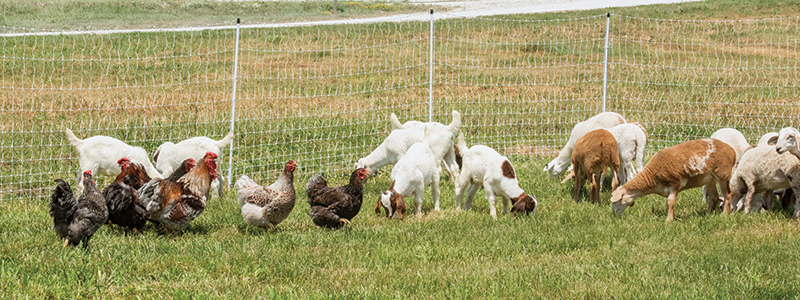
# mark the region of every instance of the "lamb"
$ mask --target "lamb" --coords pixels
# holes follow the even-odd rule
[[[80,195],[83,190],[83,175],[85,171],[90,170],[93,175],[117,176],[121,172],[121,168],[117,162],[124,157],[129,158],[131,162],[138,163],[143,165],[148,176],[152,178],[162,178],[162,175],[154,168],[149,159],[147,152],[142,148],[129,145],[115,138],[107,136],[95,136],[84,139],[78,139],[69,128],[65,128],[65,134],[70,143],[76,150],[79,156],[79,172],[76,184],[76,195]]]
[[[616,173],[620,168],[620,156],[616,139],[612,133],[606,129],[596,129],[587,133],[582,137],[576,141],[572,155],[572,162],[574,169],[574,202],[578,203],[580,191],[587,178],[590,179],[590,197],[591,203],[596,203],[599,199],[599,184],[602,184],[601,177],[606,168],[609,167]],[[612,189],[616,188],[618,184],[618,177],[614,173]]]
[[[624,184],[630,179],[634,177],[638,172],[644,168],[644,161],[646,153],[647,141],[647,133],[641,124],[634,122],[628,122],[628,123],[615,126],[607,129],[614,137],[617,144],[620,163],[620,169],[618,173],[617,180],[620,185]],[[633,161],[635,161],[638,167],[634,167]]]
[[[748,150],[751,146],[747,141],[743,134],[737,130],[732,128],[723,128],[714,132],[710,137],[725,142],[733,148],[736,154],[736,161],[738,162],[743,153]],[[708,204],[708,199],[719,199],[719,194],[715,184],[707,186],[703,186],[703,202]],[[737,202],[736,198],[734,198],[733,202]]]
[[[230,144],[234,135],[232,130],[222,139],[217,141],[207,137],[195,137],[184,140],[176,144],[171,142],[166,142],[160,145],[155,152],[153,158],[156,169],[160,171],[164,176],[168,176],[174,172],[181,164],[185,159],[191,158],[197,161],[201,160],[207,152],[212,152],[221,158],[221,153],[220,149],[225,147]],[[225,177],[219,176],[211,183],[210,192],[210,197],[221,197],[223,192],[224,183]]]
[[[519,213],[534,214],[538,205],[536,198],[527,194],[520,186],[513,167],[508,159],[498,153],[494,149],[481,145],[475,145],[471,148],[467,148],[462,132],[458,139],[457,147],[463,158],[463,168],[455,188],[456,196],[455,205],[457,210],[461,209],[461,202],[466,191],[467,195],[464,205],[465,210],[469,209],[475,194],[482,183],[490,208],[490,215],[497,220],[496,205],[496,196],[501,197],[503,202],[503,212],[508,213],[509,199],[514,207],[511,212],[512,216]]]
[[[355,164],[355,168],[365,168],[372,174],[380,168],[387,165],[396,163],[406,152],[412,145],[418,142],[422,142],[423,136],[423,131],[426,125],[430,132],[431,142],[429,146],[434,155],[436,161],[443,161],[445,168],[450,175],[452,181],[457,182],[459,173],[459,168],[456,162],[454,150],[454,139],[461,126],[461,118],[459,113],[455,109],[452,113],[453,120],[450,124],[446,126],[436,122],[423,123],[416,121],[409,121],[404,125],[400,125],[393,113],[392,126],[401,128],[395,128],[378,148],[367,156],[358,160]]]
[[[413,197],[417,215],[421,215],[422,211],[422,205],[425,187],[430,185],[436,211],[440,211],[439,197],[439,169],[438,164],[430,147],[430,131],[424,126],[424,135],[423,142],[416,143],[408,149],[408,151],[397,163],[393,168],[391,175],[392,183],[390,188],[379,197],[379,204],[387,212],[387,217],[395,217],[402,220],[404,212],[405,203],[404,198]],[[398,210],[398,206],[402,207]]]
[[[651,159],[645,167],[639,174],[611,194],[612,209],[619,215],[629,206],[634,205],[635,199],[639,197],[654,193],[668,198],[668,213],[666,221],[672,221],[674,217],[674,206],[678,192],[685,190],[719,182],[721,191],[725,196],[725,205],[723,209],[725,213],[730,213],[730,191],[729,186],[732,170],[736,162],[736,154],[732,147],[726,143],[716,139],[703,139],[690,141],[660,150]],[[711,212],[717,207],[718,198],[711,198],[707,209]]]
[[[602,128],[607,128],[626,123],[626,120],[619,114],[611,112],[603,112],[575,125],[571,133],[570,138],[566,145],[563,147],[558,156],[544,167],[543,171],[548,172],[552,178],[555,178],[566,171],[571,162],[571,157],[576,141],[591,130]]]
[[[744,213],[749,213],[753,207],[761,207],[755,204],[754,195],[761,195],[761,199],[771,199],[773,190],[791,188],[795,196],[795,205],[794,218],[800,216],[800,208],[797,204],[800,199],[798,192],[800,185],[800,158],[785,152],[779,153],[776,146],[770,145],[762,145],[745,152],[733,174],[730,183],[733,199],[740,199],[746,191],[744,203],[740,204],[744,209]],[[769,200],[766,207],[770,207]]]

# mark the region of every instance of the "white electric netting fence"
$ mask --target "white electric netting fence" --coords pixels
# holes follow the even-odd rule
[[[234,123],[233,153],[224,148],[219,167],[227,176],[229,154],[234,179],[245,173],[264,183],[274,179],[288,159],[299,161],[298,183],[315,172],[339,179],[350,173],[355,160],[370,153],[389,133],[388,115],[395,112],[402,122],[410,120],[449,122],[452,109],[460,112],[468,144],[487,144],[516,159],[554,156],[568,139],[573,125],[603,110],[603,83],[608,85],[607,110],[621,112],[627,119],[642,122],[650,134],[650,152],[691,139],[702,138],[723,127],[739,128],[753,144],[761,134],[791,125],[800,110],[797,105],[797,54],[798,18],[724,21],[661,20],[611,15],[608,28],[606,15],[572,19],[544,20],[489,18],[462,19],[434,14],[435,22],[416,21],[288,27],[271,25],[177,30],[59,34],[0,34],[2,126],[0,133],[0,200],[47,199],[56,178],[75,179],[78,173],[77,154],[64,137],[64,128],[69,127],[81,138],[105,134],[152,152],[162,143],[201,135],[220,140]],[[429,111],[429,81],[432,67],[433,106]],[[609,69],[604,83],[604,65]]]

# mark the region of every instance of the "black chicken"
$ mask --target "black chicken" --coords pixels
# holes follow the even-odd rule
[[[351,219],[357,215],[360,210],[362,204],[363,188],[362,184],[368,174],[367,170],[363,168],[359,168],[351,174],[349,184],[335,188],[327,187],[327,181],[320,175],[315,175],[310,179],[306,186],[307,202],[311,205],[310,213],[310,217],[315,224],[322,227],[337,229],[341,227],[345,224],[349,224]]]
[[[136,231],[141,230],[149,219],[149,215],[146,210],[138,201],[137,189],[142,186],[151,179],[147,174],[143,165],[133,163],[127,158],[122,158],[118,162],[122,170],[113,183],[103,189],[102,193],[106,201],[109,222]]]
[[[62,180],[55,180],[58,184],[51,199],[51,214],[54,218],[54,229],[61,237],[65,238],[64,247],[68,244],[75,246],[82,242],[85,249],[88,245],[88,241],[99,228],[108,221],[108,211],[105,200],[100,192],[97,188],[90,171],[86,170],[83,174],[84,193],[73,203],[74,195],[68,185]]]

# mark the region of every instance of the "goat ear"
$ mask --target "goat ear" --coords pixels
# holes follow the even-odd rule
[[[391,190],[394,188],[395,184],[395,180],[393,180],[389,188]]]
[[[381,201],[380,195],[379,197],[374,210],[376,215],[380,215]]]

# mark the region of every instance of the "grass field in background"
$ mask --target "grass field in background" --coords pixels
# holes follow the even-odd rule
[[[390,185],[388,170],[365,183],[365,203],[351,226],[334,232],[316,227],[310,220],[303,190],[309,174],[296,175],[297,206],[274,233],[245,225],[233,193],[211,201],[206,211],[183,233],[167,234],[150,223],[140,236],[104,226],[92,240],[88,249],[62,247],[52,228],[46,196],[55,177],[73,178],[77,165],[73,149],[63,141],[61,126],[72,123],[89,133],[115,135],[154,151],[161,139],[202,133],[222,137],[227,131],[226,114],[230,104],[226,81],[232,69],[230,45],[213,46],[212,41],[231,42],[231,31],[188,35],[141,33],[109,36],[33,38],[3,48],[8,57],[30,57],[42,50],[46,57],[31,64],[3,64],[3,73],[16,86],[47,86],[54,90],[2,90],[2,143],[0,184],[17,184],[22,198],[0,202],[0,298],[133,298],[152,299],[224,298],[401,299],[413,298],[684,299],[796,299],[800,294],[800,225],[784,210],[754,215],[707,213],[698,189],[679,193],[674,222],[666,223],[666,198],[651,195],[640,199],[619,217],[611,212],[607,181],[599,205],[572,202],[572,186],[550,178],[540,169],[561,146],[574,122],[550,122],[558,118],[579,120],[593,113],[599,91],[595,85],[495,86],[478,82],[513,82],[525,72],[538,72],[535,78],[582,78],[591,83],[603,74],[598,66],[559,70],[474,69],[438,66],[444,84],[434,87],[443,100],[434,104],[438,119],[447,124],[451,108],[461,110],[469,145],[489,142],[512,158],[523,190],[537,197],[540,205],[535,216],[492,220],[482,191],[477,193],[472,210],[455,212],[453,184],[444,174],[441,183],[442,212],[433,212],[430,194],[426,195],[421,218],[408,213],[406,221],[393,221],[373,215],[378,194]],[[369,76],[370,71],[401,66],[401,57],[425,58],[427,41],[392,48],[368,47],[427,34],[425,24],[405,25],[332,26],[324,30],[308,28],[251,31],[242,60],[256,63],[239,71],[250,79],[240,83],[241,117],[234,155],[238,170],[269,185],[287,159],[297,159],[301,173],[323,170],[332,185],[346,184],[340,174],[359,153],[365,153],[380,142],[388,125],[383,114],[398,112],[402,121],[426,118],[426,66]],[[78,1],[74,0],[24,1],[0,0],[0,25],[56,29],[133,28],[207,24],[235,19],[270,21],[327,18],[331,2]],[[727,114],[745,118],[742,128],[753,143],[759,132],[796,117],[794,72],[762,73],[766,83],[789,87],[693,89],[684,86],[619,83],[610,97],[624,100],[631,95],[687,98],[703,104],[681,108],[681,100],[666,110],[670,120],[647,125],[655,149],[679,139],[708,136],[727,120],[696,120],[696,116]],[[481,49],[500,67],[548,56],[555,62],[602,56],[601,50],[549,44],[532,46],[506,33],[526,31],[525,25],[485,19],[454,21],[453,37],[460,34],[470,41],[444,46],[452,64],[479,61]],[[611,14],[664,19],[723,20],[798,16],[800,2],[729,0],[517,16],[513,19],[563,19]],[[705,71],[677,68],[662,71],[658,75],[711,85],[733,83],[741,71],[693,77]],[[698,62],[768,60],[768,55],[718,49],[685,60]],[[612,102],[632,120],[652,120],[661,102]],[[667,59],[675,49],[650,49],[633,42],[613,48],[620,59],[644,53]],[[372,15],[374,2],[339,2],[341,16]],[[631,26],[632,30],[659,40],[674,32],[658,32],[659,20],[651,28]],[[793,39],[793,34],[774,29],[757,33],[759,38]],[[105,58],[129,55],[150,59],[91,61],[98,52]],[[528,31],[556,38],[566,32],[537,27]],[[375,86],[369,93],[327,93],[326,86],[359,91]],[[92,46],[139,40],[126,49]],[[636,78],[640,69],[621,66],[617,73]],[[590,24],[575,32],[598,35],[601,28]],[[121,82],[146,87],[120,90],[107,88]],[[704,30],[693,30],[685,38],[705,41]],[[762,115],[783,109],[786,118],[768,119]],[[310,94],[322,91],[322,97],[289,98],[290,93]],[[733,103],[702,103],[721,94]],[[495,41],[507,42],[508,47],[480,48]],[[181,53],[206,53],[197,49],[211,49],[208,55],[181,57]],[[285,54],[300,45],[312,53]],[[348,56],[335,51],[342,48],[362,49]],[[562,110],[575,115],[554,117],[545,113]],[[399,26],[386,36],[381,26]],[[314,77],[351,72],[355,76]],[[57,61],[76,58],[69,66]],[[279,83],[268,78],[294,78]],[[573,97],[581,101],[550,100]],[[66,84],[79,89],[59,90]],[[797,57],[784,56],[790,65]],[[752,98],[754,103],[736,102]]]
[[[605,298],[679,299],[684,298],[758,299],[791,299],[800,294],[796,264],[800,263],[800,226],[783,211],[749,215],[707,214],[698,189],[679,194],[676,209],[676,221],[666,224],[666,198],[656,196],[643,197],[620,216],[612,214],[607,181],[600,205],[572,202],[570,184],[561,185],[540,171],[544,159],[515,164],[523,189],[537,197],[540,206],[535,216],[513,218],[503,214],[496,222],[490,217],[483,191],[477,193],[472,210],[455,212],[453,182],[442,176],[442,211],[433,213],[430,195],[426,195],[421,218],[408,213],[404,221],[395,221],[374,215],[373,209],[379,193],[390,185],[387,171],[367,180],[362,210],[349,227],[336,231],[318,228],[311,222],[302,188],[308,178],[298,176],[294,182],[299,194],[294,211],[273,233],[245,225],[233,194],[211,201],[205,212],[183,233],[167,234],[149,223],[141,236],[105,226],[92,238],[88,249],[74,248],[62,249],[48,217],[46,203],[4,203],[0,208],[0,293],[7,298],[132,298],[155,299],[216,298],[333,298],[337,299],[440,298],[548,298],[552,299]],[[344,178],[332,179],[331,185],[345,184]]]

